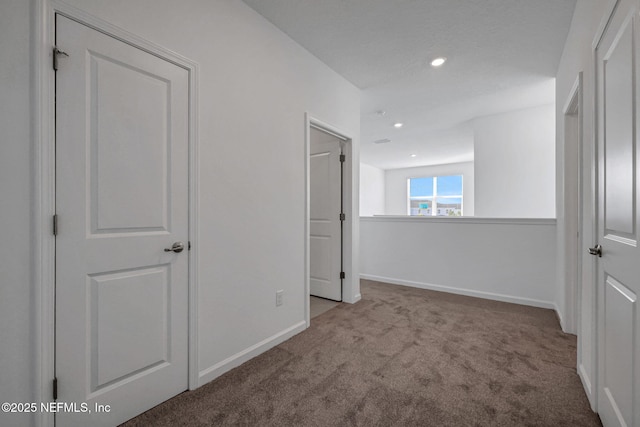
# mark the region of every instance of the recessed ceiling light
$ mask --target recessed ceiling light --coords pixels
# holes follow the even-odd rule
[[[397,122],[392,125],[396,128],[401,128],[403,125],[403,123]]]
[[[431,65],[434,67],[438,67],[444,64],[446,60],[446,58],[442,57],[438,57],[431,61]]]
[[[417,157],[417,155],[415,154],[411,154],[412,159],[413,158]]]

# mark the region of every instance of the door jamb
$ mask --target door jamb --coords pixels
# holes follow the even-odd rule
[[[582,212],[581,207],[583,182],[581,162],[583,149],[583,79],[582,72],[579,72],[563,108],[564,132],[564,139],[563,143],[564,151],[563,185],[564,199],[564,230],[563,243],[565,264],[563,277],[565,301],[563,329],[569,333],[577,333],[580,316],[580,293],[582,254]],[[567,117],[575,117],[576,122],[575,126],[576,134],[568,138]],[[575,193],[575,204],[566,203],[571,193]],[[577,175],[577,181],[573,182]]]
[[[33,172],[34,205],[32,223],[33,262],[31,267],[33,274],[34,330],[36,351],[33,361],[34,375],[33,384],[35,401],[44,402],[52,401],[52,383],[55,373],[55,239],[52,232],[52,218],[55,212],[55,111],[54,104],[55,76],[52,66],[52,49],[55,44],[55,15],[60,14],[89,27],[181,67],[189,73],[189,169],[188,173],[189,197],[189,240],[191,244],[188,279],[189,298],[188,303],[188,377],[189,389],[195,389],[198,385],[197,297],[198,287],[198,185],[199,168],[198,109],[198,63],[58,0],[35,0],[32,18],[32,49],[33,71],[31,76],[32,86]],[[35,421],[37,426],[54,426],[53,413],[38,413]]]
[[[304,222],[305,226],[304,237],[304,307],[306,326],[310,326],[310,241],[309,237],[310,227],[310,138],[311,128],[315,128],[333,135],[344,141],[343,152],[348,160],[344,164],[344,182],[342,190],[344,211],[346,219],[343,223],[343,245],[342,249],[343,259],[343,268],[346,276],[343,280],[342,293],[342,302],[355,303],[360,299],[359,287],[356,282],[360,280],[355,267],[353,235],[356,224],[359,219],[353,209],[353,199],[354,195],[353,184],[354,169],[353,148],[353,138],[343,131],[315,117],[307,112],[305,116],[305,147],[304,151],[305,161],[305,199]]]
[[[586,240],[585,225],[590,223],[589,233],[595,237],[596,219],[593,210],[588,211],[589,217],[586,222],[585,200],[590,197],[592,210],[595,203],[594,190],[594,175],[595,167],[594,152],[588,144],[594,143],[584,139],[584,77],[583,72],[579,72],[563,110],[564,117],[573,113],[578,115],[578,132],[577,139],[579,144],[577,148],[578,162],[578,189],[577,220],[579,236],[577,248],[577,270],[572,270],[576,275],[576,299],[575,332],[578,337],[576,368],[590,402],[591,408],[595,410],[595,375],[590,375],[582,363],[582,352],[589,352],[593,363],[596,364],[596,348],[594,343],[590,348],[583,347],[581,343],[583,337],[581,336],[583,320],[588,319],[591,325],[592,337],[592,344],[596,341],[595,302],[597,290],[596,286],[595,261],[590,257],[585,258],[587,244]],[[592,301],[591,307],[583,312],[583,291],[586,287],[591,289]],[[576,245],[572,245],[572,238],[568,233],[565,237],[567,253],[576,249]],[[585,283],[584,269],[591,266],[590,283]],[[584,158],[587,152],[591,153],[589,159]],[[584,180],[588,176],[590,181]],[[589,171],[586,176],[587,167]],[[571,151],[575,154],[575,150]]]

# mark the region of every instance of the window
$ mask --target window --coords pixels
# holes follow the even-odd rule
[[[409,215],[414,216],[463,216],[463,182],[462,175],[452,175],[450,176],[437,176],[431,177],[409,178],[408,183],[409,202],[408,205]]]

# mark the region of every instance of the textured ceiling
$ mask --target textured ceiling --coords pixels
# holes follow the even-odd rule
[[[568,30],[576,0],[246,0],[242,0],[333,69],[362,90],[361,161],[384,169],[473,160],[472,118],[554,102],[554,79]],[[447,62],[440,68],[432,68],[429,61],[438,56],[446,56]],[[377,140],[388,138],[393,142],[385,144],[372,144]],[[396,120],[405,124],[400,130],[392,127]],[[380,110],[387,112],[383,117],[375,112]]]

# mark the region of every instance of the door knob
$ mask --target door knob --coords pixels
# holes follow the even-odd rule
[[[596,246],[588,249],[589,254],[593,255],[597,255],[598,257],[602,257],[602,246],[598,244]]]
[[[183,242],[176,242],[170,247],[172,248],[165,248],[164,251],[167,252],[172,252],[179,253],[183,251],[185,247]]]

